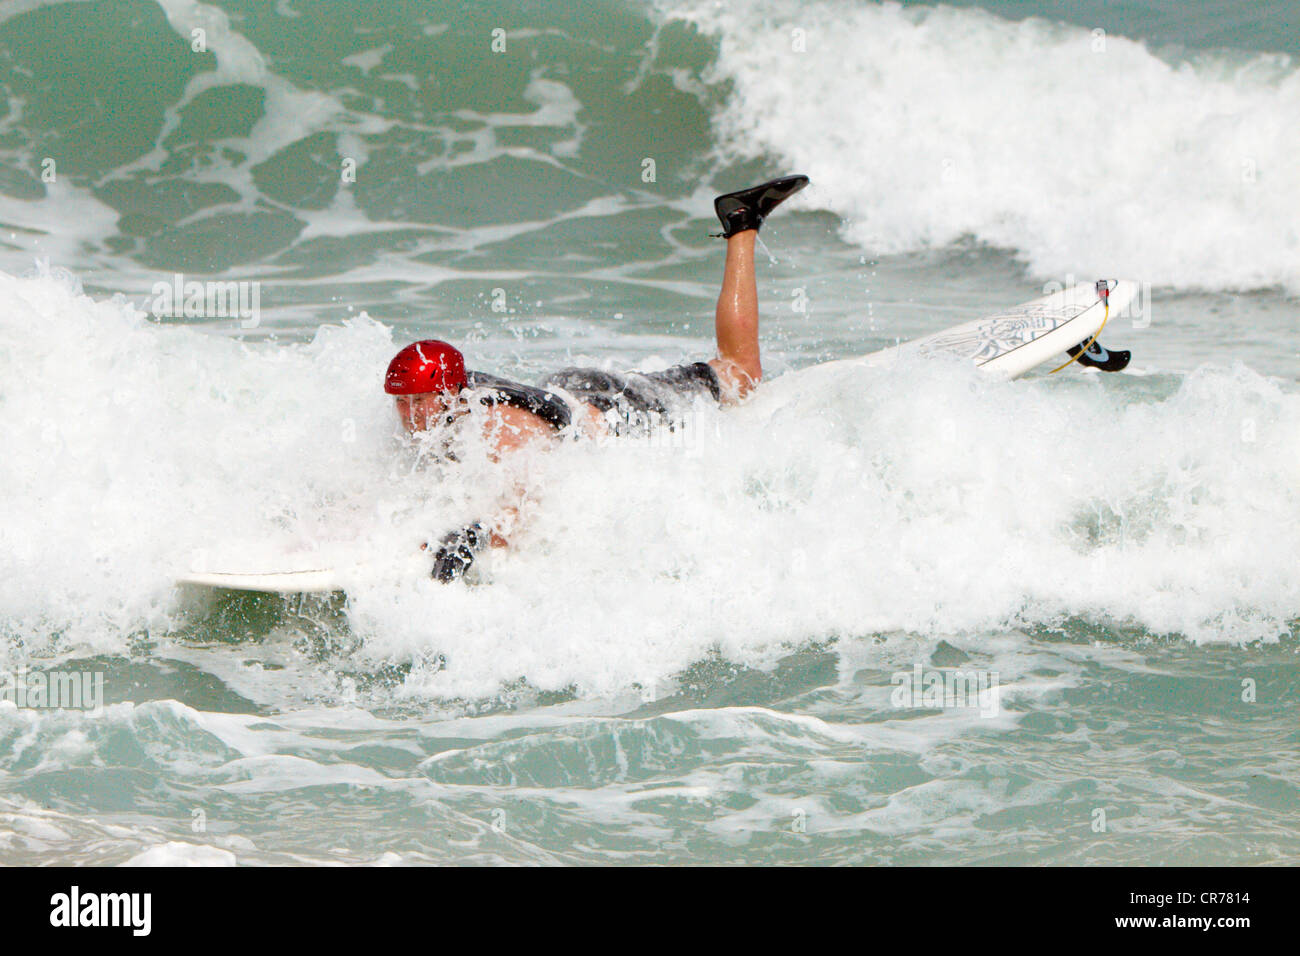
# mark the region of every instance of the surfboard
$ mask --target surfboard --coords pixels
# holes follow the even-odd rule
[[[246,560],[242,569],[233,558],[215,566],[194,566],[175,577],[176,584],[200,588],[287,594],[314,594],[344,592],[368,582],[424,579],[430,576],[432,557],[423,550],[359,561],[343,559],[338,547],[328,551],[285,551],[280,554],[263,551],[258,558]]]
[[[952,356],[970,361],[983,371],[1013,379],[1057,357],[1065,362],[1067,349],[1090,340],[1108,319],[1124,314],[1138,292],[1138,284],[1131,280],[1106,279],[1107,297],[1103,299],[1094,283],[1079,283],[1003,311],[859,357],[833,361],[814,367],[819,370],[848,368],[854,366],[885,367],[911,356]]]
[[[235,590],[288,594],[305,593],[324,593],[345,590],[337,570],[327,568],[308,568],[293,570],[238,572],[228,571],[214,571],[190,572],[177,577],[176,584]]]

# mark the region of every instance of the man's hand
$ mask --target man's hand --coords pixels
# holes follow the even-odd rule
[[[441,540],[440,545],[435,553],[432,577],[440,582],[447,583],[460,578],[471,566],[476,556],[489,543],[490,533],[477,522],[467,527],[445,535]]]

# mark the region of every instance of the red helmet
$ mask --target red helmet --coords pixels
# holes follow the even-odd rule
[[[388,367],[385,382],[385,391],[390,394],[417,394],[435,392],[458,391],[466,385],[464,357],[460,351],[448,343],[437,340],[424,340],[407,345],[393,358]]]

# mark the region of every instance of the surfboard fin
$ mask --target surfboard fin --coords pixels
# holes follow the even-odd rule
[[[1081,353],[1085,343],[1081,343],[1066,350],[1071,357],[1077,357],[1077,362],[1081,365],[1096,368],[1102,371],[1113,372],[1121,371],[1128,365],[1131,358],[1131,352],[1127,350],[1107,350],[1099,341],[1094,340],[1085,352]]]

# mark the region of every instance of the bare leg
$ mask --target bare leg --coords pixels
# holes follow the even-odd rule
[[[758,335],[759,315],[754,260],[754,252],[757,230],[749,229],[728,237],[723,279],[715,315],[715,331],[719,357],[709,362],[718,374],[724,389],[724,400],[734,401],[744,397],[762,378]]]

